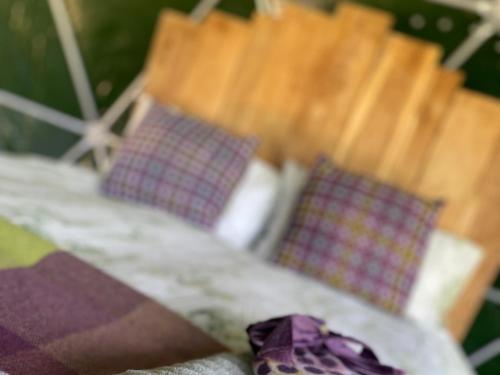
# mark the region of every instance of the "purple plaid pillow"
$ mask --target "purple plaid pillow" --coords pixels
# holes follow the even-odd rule
[[[253,138],[240,138],[232,135],[221,129],[195,119],[186,117],[158,104],[154,104],[147,114],[138,128],[130,137],[126,139],[109,174],[105,177],[102,187],[103,194],[112,197],[142,203],[171,212],[203,228],[211,228],[215,224],[227,202],[235,186],[242,176],[254,153],[257,146],[257,140]]]
[[[278,263],[312,276],[367,300],[393,313],[401,313],[405,306],[419,269],[428,238],[434,227],[440,203],[425,201],[391,186],[336,168],[326,157],[320,157],[312,171],[310,178],[300,198],[290,225],[276,257]]]

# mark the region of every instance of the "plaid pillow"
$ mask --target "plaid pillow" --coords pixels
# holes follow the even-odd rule
[[[158,104],[153,104],[136,131],[126,139],[109,174],[105,177],[102,187],[103,193],[108,196],[146,204],[166,210],[204,228],[211,228],[216,222],[237,183],[242,176],[254,153],[257,146],[257,139],[240,138],[196,119],[186,117]]]
[[[315,277],[367,300],[393,313],[401,313],[406,303],[417,274],[428,239],[434,227],[440,203],[427,202],[391,186],[336,168],[326,157],[320,157],[312,171],[310,178],[300,198],[290,225],[277,255],[277,262],[283,265]]]

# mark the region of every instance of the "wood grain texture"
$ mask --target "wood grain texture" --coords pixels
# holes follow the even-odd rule
[[[371,73],[371,69],[380,57],[380,52],[394,19],[385,13],[354,5],[340,4],[335,15],[335,24],[327,38],[323,38],[317,55],[309,68],[309,78],[305,85],[306,99],[301,103],[295,130],[297,140],[287,154],[304,163],[310,163],[317,152],[321,151],[334,156],[344,124],[360,92],[362,85]]]
[[[169,10],[164,12],[160,15],[157,30],[154,37],[151,52],[146,64],[147,78],[146,91],[155,98],[163,103],[177,103],[180,91],[183,85],[188,78],[192,60],[196,52],[195,48],[198,34],[198,25],[184,15],[175,11]]]
[[[250,26],[242,20],[219,12],[212,12],[199,27],[197,38],[196,51],[191,61],[184,85],[180,89],[179,95],[176,104],[185,110],[209,120],[215,120],[225,99],[231,92],[231,78],[238,72],[241,56],[246,46],[250,31]]]
[[[286,134],[295,131],[301,105],[307,100],[308,93],[306,87],[311,81],[311,70],[314,63],[325,50],[324,45],[330,42],[330,36],[335,37],[335,23],[332,18],[320,12],[310,10],[306,11],[296,6],[288,5],[283,8],[282,15],[278,19],[271,16],[259,15],[253,20],[255,28],[250,40],[247,52],[241,61],[239,72],[234,78],[231,95],[225,105],[224,111],[219,118],[221,122],[230,124],[240,132],[256,134],[261,138],[261,156],[278,164],[287,152],[287,148],[293,147],[293,143]],[[285,137],[291,141],[285,143]]]
[[[433,148],[441,130],[442,120],[452,99],[453,95],[465,78],[461,72],[439,69],[435,73],[432,85],[426,94],[426,98],[418,111],[417,124],[414,135],[407,149],[403,154],[396,162],[396,166],[389,176],[389,180],[394,183],[403,188],[412,189],[421,177],[428,163],[430,152]]]
[[[469,286],[467,287],[456,306],[451,310],[447,320],[447,325],[457,338],[463,339],[481,305],[486,290],[498,272],[500,248],[500,216],[497,211],[500,206],[500,179],[497,171],[500,158],[500,104],[498,100],[465,90],[459,90],[454,97],[443,120],[442,130],[436,137],[436,144],[430,152],[430,160],[418,186],[418,193],[425,195],[441,195],[447,202],[440,225],[444,228],[460,235],[471,238],[485,249],[485,257]]]
[[[386,178],[403,155],[410,142],[417,125],[416,121],[418,110],[426,99],[427,90],[431,84],[440,56],[440,49],[433,45],[421,42],[399,34],[393,33],[388,39],[381,58],[362,88],[362,94],[354,106],[356,110],[352,111],[349,119],[344,126],[344,130],[337,148],[335,155],[338,162],[355,171]]]
[[[339,6],[334,16],[287,3],[279,16],[254,15],[248,22],[216,11],[198,25],[183,15],[169,10],[161,16],[147,65],[148,92],[161,102],[179,107],[185,111],[218,124],[235,133],[255,135],[261,139],[260,156],[279,166],[288,157],[310,164],[319,151],[333,157],[339,165],[400,186],[413,193],[432,199],[443,198],[447,203],[440,222],[441,227],[458,235],[472,239],[485,249],[484,260],[476,275],[446,319],[447,326],[457,339],[463,338],[480,306],[485,291],[498,269],[500,247],[500,100],[458,88],[463,80],[463,74],[439,68],[440,49],[434,45],[413,39],[391,31],[392,18],[383,12],[347,3]]]
[[[443,227],[462,235],[468,235],[471,231],[479,197],[478,193],[482,183],[481,179],[486,175],[500,139],[499,108],[497,101],[465,90],[461,90],[456,93],[443,121],[442,130],[438,136],[428,164],[418,185],[418,193],[427,196],[439,196],[444,198],[447,202],[446,208],[441,216],[441,223]]]

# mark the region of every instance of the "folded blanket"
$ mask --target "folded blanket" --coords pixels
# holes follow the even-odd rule
[[[232,354],[225,353],[217,355],[172,366],[160,368],[153,370],[129,370],[121,375],[252,375],[253,373],[250,364],[250,358],[246,358],[243,356],[239,356]]]
[[[0,370],[12,375],[21,374],[55,375],[64,374],[111,374],[131,369],[152,368],[204,357],[225,351],[221,345],[179,316],[82,261],[64,252],[56,251],[44,256],[34,265],[0,270]]]

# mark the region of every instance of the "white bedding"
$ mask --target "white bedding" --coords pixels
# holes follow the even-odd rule
[[[290,313],[305,313],[324,318],[332,329],[365,341],[374,348],[384,362],[402,368],[415,375],[459,375],[472,374],[461,352],[444,330],[416,325],[412,322],[388,315],[353,298],[314,281],[260,261],[250,254],[234,251],[209,234],[204,233],[177,219],[164,213],[103,198],[97,193],[97,176],[90,171],[34,157],[13,157],[0,154],[0,216],[4,216],[16,223],[24,225],[55,242],[62,247],[180,313],[237,352],[248,350],[245,327],[252,322]]]

